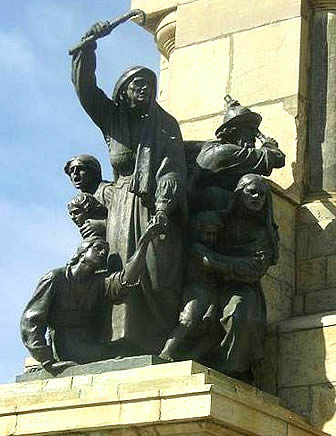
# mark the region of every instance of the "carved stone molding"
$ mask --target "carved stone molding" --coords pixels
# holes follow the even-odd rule
[[[171,54],[175,48],[176,21],[176,11],[171,11],[168,15],[164,16],[162,20],[159,23],[156,30],[155,37],[156,43],[161,53],[169,60]]]

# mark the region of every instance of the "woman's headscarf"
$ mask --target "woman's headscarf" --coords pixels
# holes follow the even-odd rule
[[[246,174],[240,178],[234,191],[232,200],[230,206],[222,212],[223,217],[229,214],[234,214],[234,212],[238,207],[241,203],[241,194],[244,188],[250,184],[256,182],[260,183],[264,185],[266,194],[265,201],[264,205],[261,211],[257,212],[259,214],[264,216],[267,232],[269,236],[272,247],[272,257],[271,261],[274,266],[277,262],[279,257],[279,242],[278,227],[274,220],[273,206],[272,195],[270,186],[264,177],[256,174]]]

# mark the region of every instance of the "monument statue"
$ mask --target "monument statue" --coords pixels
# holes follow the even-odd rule
[[[115,357],[119,354],[118,350],[113,348],[113,344],[100,341],[104,334],[102,330],[102,324],[105,318],[106,302],[119,303],[141,282],[146,250],[151,240],[157,236],[160,229],[159,224],[151,223],[140,239],[135,253],[122,271],[113,272],[106,277],[105,271],[101,272],[106,266],[108,250],[108,245],[105,241],[98,237],[85,240],[65,267],[52,270],[41,278],[33,295],[26,307],[21,319],[21,334],[24,344],[35,359],[49,372],[56,374],[71,366]]]
[[[273,169],[284,166],[285,156],[274,139],[265,137],[259,130],[261,116],[226,95],[228,106],[223,123],[216,131],[217,140],[200,142],[193,149],[184,144],[177,120],[156,103],[156,77],[153,71],[143,66],[134,66],[124,72],[115,85],[112,97],[108,97],[97,85],[95,76],[97,39],[107,36],[120,24],[134,17],[145,19],[143,11],[133,10],[114,21],[99,22],[92,26],[72,51],[72,80],[82,107],[101,131],[107,144],[114,175],[114,182],[103,182],[100,163],[92,155],[79,155],[67,161],[64,170],[79,193],[67,204],[70,217],[78,227],[83,238],[81,245],[65,267],[51,270],[40,281],[22,316],[21,329],[23,342],[33,356],[52,374],[58,374],[70,366],[101,360],[153,353],[168,361],[193,359],[231,376],[253,383],[253,369],[262,357],[266,323],[266,307],[260,279],[278,259],[278,231],[274,221],[270,186],[261,175],[270,175]],[[263,143],[260,148],[255,147],[256,137]]]
[[[71,51],[73,55],[72,68],[72,78],[80,103],[94,122],[100,129],[108,146],[111,164],[114,171],[114,186],[111,195],[107,225],[107,238],[111,253],[119,253],[123,266],[133,254],[138,240],[144,232],[149,221],[153,220],[161,226],[161,237],[153,240],[147,251],[144,275],[141,285],[128,296],[123,307],[113,314],[113,340],[121,340],[124,344],[124,355],[144,354],[158,354],[167,338],[168,333],[173,329],[177,321],[183,274],[183,223],[187,214],[185,188],[186,169],[184,151],[180,129],[176,120],[155,102],[156,90],[156,75],[146,67],[137,66],[127,69],[117,82],[111,99],[97,86],[95,73],[96,63],[96,39],[106,36],[118,25],[130,18],[143,13],[139,11],[132,11],[113,22],[99,22],[92,26],[82,39],[79,45]]]

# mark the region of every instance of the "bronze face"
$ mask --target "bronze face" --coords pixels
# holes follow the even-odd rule
[[[266,190],[265,185],[258,181],[253,181],[244,187],[241,194],[241,198],[244,206],[249,210],[256,212],[259,212],[263,207],[265,203],[266,195]]]

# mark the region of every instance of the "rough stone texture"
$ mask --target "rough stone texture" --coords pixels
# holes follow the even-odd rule
[[[274,278],[267,273],[262,280],[262,285],[264,292],[266,301],[267,311],[267,317],[268,323],[272,323],[287,319],[291,315],[292,301],[292,297],[294,293],[294,289],[293,286],[287,284],[286,282],[278,280]]]
[[[298,259],[306,259],[317,258],[323,256],[336,254],[336,220],[322,220],[308,226],[302,226],[297,229],[298,253]]]
[[[327,327],[322,329],[322,322],[321,327],[310,330],[299,331],[281,335],[279,342],[279,366],[281,370],[279,374],[279,387],[303,386],[313,384],[331,382],[336,381],[336,344],[335,340],[336,334],[336,326]]]
[[[318,313],[336,310],[336,288],[331,288],[333,289],[328,289],[316,291],[310,293],[305,296],[305,313]]]
[[[296,95],[299,91],[299,60],[301,28],[302,21],[299,17],[284,22],[235,34],[233,38],[233,66],[231,82],[231,92],[237,99],[244,100],[244,104],[250,105],[259,102],[265,102]],[[285,62],[287,68],[282,68]]]
[[[272,277],[276,279],[284,282],[293,287],[294,287],[295,283],[295,254],[293,251],[289,250],[282,245],[280,240],[279,249],[279,260],[277,264],[273,266],[268,270],[268,274]],[[280,229],[281,235],[286,229]]]
[[[229,59],[230,47],[230,38],[224,38],[197,45],[175,50],[170,59],[169,105],[171,111],[178,121],[185,120],[189,120],[196,117],[205,116],[222,111],[224,106],[224,97],[226,93],[226,88],[229,77],[229,62],[224,60]],[[204,79],[206,76],[206,84]]]
[[[309,418],[311,410],[311,395],[309,385],[304,387],[284,388],[279,389],[279,397],[283,400],[285,405],[290,409],[302,416]]]
[[[261,26],[295,17],[300,16],[301,0],[291,0],[281,3],[275,3],[270,9],[268,0],[240,0],[238,9],[236,0],[203,0],[197,2],[186,4],[178,7],[178,21],[179,25],[176,34],[176,46],[179,47],[218,37],[224,34],[232,33]]]
[[[303,315],[304,311],[305,299],[303,295],[294,295],[293,300],[292,311],[292,315],[294,316]]]
[[[319,289],[326,287],[326,281],[327,263],[325,257],[318,258],[300,261],[297,264],[297,286],[298,292],[303,294],[314,290]]]

